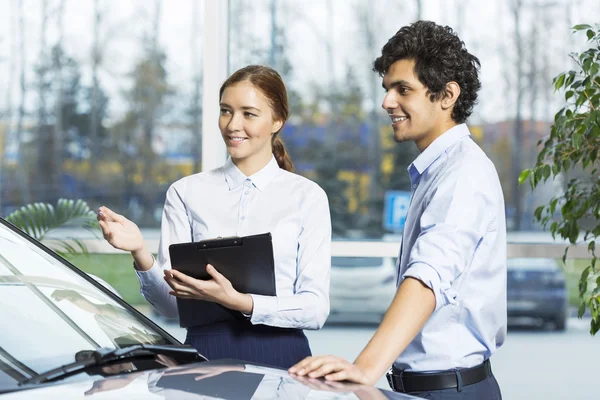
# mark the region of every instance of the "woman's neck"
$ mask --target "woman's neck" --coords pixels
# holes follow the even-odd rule
[[[247,177],[253,175],[268,165],[272,158],[272,153],[266,155],[261,155],[256,157],[252,157],[240,159],[236,159],[232,158],[233,162],[240,171]]]

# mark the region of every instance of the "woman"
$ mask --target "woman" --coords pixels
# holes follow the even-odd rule
[[[186,341],[209,359],[232,358],[284,368],[288,368],[312,353],[302,329],[321,329],[329,313],[329,294],[331,226],[328,202],[325,192],[314,182],[293,173],[293,165],[279,136],[289,113],[286,88],[279,74],[266,66],[248,66],[237,71],[224,82],[220,90],[220,106],[219,127],[230,157],[222,167],[186,177],[176,182],[168,189],[162,218],[161,235],[157,261],[145,246],[141,233],[135,224],[105,207],[99,207],[98,219],[104,236],[113,247],[131,252],[143,295],[161,313],[168,316],[177,316],[176,297],[211,301],[242,313],[247,319],[188,328]],[[170,244],[231,236],[244,236],[271,231],[273,242],[277,297],[237,292],[226,278],[208,264],[207,271],[214,279],[207,281],[197,280],[171,269],[168,248]]]

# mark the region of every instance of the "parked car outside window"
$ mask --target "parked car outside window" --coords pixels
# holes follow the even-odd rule
[[[393,258],[389,257],[332,257],[330,299],[330,315],[327,322],[360,322],[377,323],[381,321],[396,292],[396,271]]]
[[[508,317],[513,319],[525,317],[537,319],[543,323],[550,322],[556,330],[565,331],[568,314],[568,299],[565,276],[557,260],[549,258],[509,258],[507,265],[507,299]]]

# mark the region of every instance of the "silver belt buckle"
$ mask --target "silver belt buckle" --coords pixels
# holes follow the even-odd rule
[[[402,379],[402,371],[398,374],[394,374],[392,369],[390,369],[390,370],[386,375],[387,380],[390,387],[393,391],[398,392],[405,392],[405,391]],[[395,383],[397,379],[398,385],[397,387]]]
[[[392,372],[391,374],[391,371],[386,373],[386,377],[389,385],[392,391],[396,391],[395,388]]]

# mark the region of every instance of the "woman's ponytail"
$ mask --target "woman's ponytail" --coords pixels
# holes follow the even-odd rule
[[[272,147],[274,156],[280,168],[290,172],[294,172],[294,167],[292,162],[286,150],[285,146],[283,142],[279,136],[279,131],[273,135],[272,142]]]

